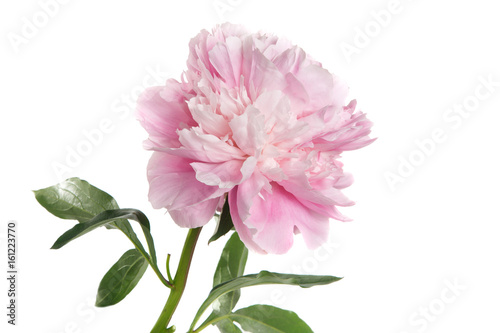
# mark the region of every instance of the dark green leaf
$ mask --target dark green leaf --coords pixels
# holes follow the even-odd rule
[[[87,182],[78,178],[71,178],[58,184],[47,188],[34,191],[37,201],[52,214],[63,219],[74,219],[79,221],[82,225],[77,225],[59,238],[52,248],[59,248],[63,246],[68,242],[102,225],[109,229],[118,229],[122,231],[149,262],[163,283],[168,286],[168,283],[158,270],[157,263],[156,254],[148,220],[142,212],[130,209],[126,210],[119,210],[119,207],[114,198],[107,193],[91,185]],[[133,219],[139,222],[143,231],[148,244],[149,255],[145,250],[141,242],[127,219]],[[102,215],[98,215],[107,211]],[[113,210],[117,212],[112,213]]]
[[[295,285],[306,288],[318,285],[323,285],[338,281],[342,278],[331,276],[301,275],[274,273],[266,271],[262,271],[259,273],[242,276],[226,282],[221,283],[212,289],[207,298],[203,303],[197,313],[190,328],[192,330],[203,313],[215,300],[226,293],[245,287],[268,284],[280,284]]]
[[[127,236],[131,242],[135,245],[138,250],[145,254],[146,252],[142,244],[128,220],[124,219],[120,219],[113,222],[104,226],[107,227],[110,225],[114,225]],[[153,257],[156,261],[156,256],[153,250]],[[150,234],[150,230],[148,230],[147,234]]]
[[[234,232],[227,242],[221,254],[221,256],[214,275],[213,286],[214,287],[222,283],[233,279],[242,275],[243,274],[248,256],[248,251],[245,245],[239,238],[238,234]]]
[[[52,214],[60,218],[77,220],[81,223],[87,222],[106,210],[115,210],[120,208],[114,198],[107,193],[89,184],[88,182],[75,177],[66,180],[60,183],[50,187],[34,191],[37,201]],[[137,237],[130,223],[125,218],[117,218],[104,225],[109,229],[120,229],[134,244],[139,250],[146,253],[140,241]],[[148,244],[152,261],[156,264],[156,255],[148,225],[145,234]],[[138,215],[145,215],[141,213]]]
[[[223,250],[217,267],[214,276],[213,286],[216,286],[222,283],[243,275],[248,255],[248,251],[246,247],[239,238],[238,234],[234,232],[226,244]],[[213,303],[213,315],[219,317],[229,313],[233,310],[240,297],[240,289],[222,295]],[[228,318],[217,322],[217,325],[220,331],[224,333],[241,332]]]
[[[142,277],[148,266],[148,262],[137,249],[131,249],[124,253],[121,257],[111,268],[105,275],[101,281],[98,290],[96,302],[96,306],[103,307],[116,304],[127,296],[137,284]]]
[[[108,210],[99,214],[90,220],[76,225],[59,237],[52,247],[52,249],[58,249],[75,239],[99,227],[115,221],[118,219],[131,219],[139,222],[143,230],[150,249],[150,254],[154,263],[156,263],[156,258],[153,240],[150,231],[150,225],[148,220],[144,214],[141,211],[133,209],[117,209],[113,210]],[[128,230],[129,233],[132,230]]]
[[[225,318],[215,323],[221,333],[239,333],[243,332],[228,318]]]
[[[233,224],[232,219],[230,214],[230,210],[228,202],[228,200],[227,199],[222,209],[220,217],[218,218],[218,222],[217,227],[213,235],[209,240],[209,244],[210,243],[218,239],[223,236],[227,233],[233,228]]]
[[[241,309],[229,315],[230,319],[239,323],[244,330],[253,333],[313,333],[312,329],[301,319],[293,312],[267,305],[256,305]]]
[[[118,209],[119,207],[114,198],[107,193],[91,185],[87,182],[78,178],[70,178],[56,185],[35,191],[34,191],[36,200],[48,211],[59,218],[66,219],[73,219],[81,222],[85,222],[91,219],[95,216],[103,211],[113,209]]]

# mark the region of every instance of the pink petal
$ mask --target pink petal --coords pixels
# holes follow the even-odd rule
[[[307,124],[303,122],[298,122],[296,117],[291,111],[289,98],[282,91],[269,91],[261,94],[253,104],[265,117],[265,124],[264,122],[265,133],[268,133],[269,138],[267,141],[276,145],[279,143],[284,143],[279,145],[281,147],[286,147],[290,149],[301,142],[295,139],[299,138],[307,129]]]
[[[306,180],[298,181],[295,179],[280,182],[280,184],[286,188],[286,190],[292,193],[297,197],[317,204],[324,205],[352,206],[355,203],[349,199],[339,190],[333,187],[326,189],[316,189],[305,183]]]
[[[252,106],[248,106],[246,111],[242,115],[234,117],[230,122],[229,125],[233,132],[233,139],[240,149],[247,154],[254,156],[259,154],[267,140],[267,135],[265,131],[265,117],[259,111],[259,110]]]
[[[235,84],[239,84],[241,76],[241,69],[243,58],[243,53],[242,42],[240,38],[232,37],[228,37],[226,40],[226,45],[232,69],[234,76],[234,80]]]
[[[273,59],[273,62],[279,70],[283,73],[290,73],[294,74],[299,68],[302,64],[305,58],[305,52],[301,49],[295,46],[288,49],[283,52]]]
[[[227,160],[239,159],[243,160],[245,158],[245,154],[239,149],[235,147],[215,136],[210,134],[206,134],[199,128],[195,127],[190,129],[186,129],[179,131],[179,140],[183,147],[177,149],[173,149],[169,151],[170,154],[174,154],[178,156],[187,158],[198,161],[215,163],[229,161]]]
[[[251,177],[255,169],[257,161],[254,157],[250,156],[245,161],[239,160],[235,160],[218,163],[207,163],[193,162],[191,165],[195,171],[197,180],[207,185],[213,186],[217,186],[222,189],[230,189]]]
[[[334,94],[334,83],[332,74],[325,69],[315,65],[311,65],[301,69],[298,73],[295,74],[295,75],[307,92],[309,97],[308,110],[316,110],[332,104],[332,102],[337,95]]]
[[[245,86],[252,100],[255,100],[263,91],[282,90],[286,87],[286,81],[284,76],[273,63],[257,50],[252,48],[251,39],[248,39],[243,42],[244,61],[242,65],[242,73],[244,77]]]
[[[231,216],[235,229],[238,234],[240,238],[247,248],[251,250],[261,254],[267,253],[255,243],[252,238],[252,233],[248,227],[243,223],[238,212],[240,211],[240,207],[238,205],[238,192],[237,187],[228,193],[228,197],[230,209]]]
[[[318,247],[324,243],[328,240],[330,223],[327,216],[309,211],[311,217],[308,221],[302,220],[297,220],[295,225],[302,235],[306,244],[309,249],[314,249]]]
[[[344,173],[339,177],[336,179],[334,186],[335,188],[340,190],[348,187],[352,185],[354,181],[354,177],[349,173]]]
[[[308,246],[313,247],[317,246],[326,240],[328,236],[328,217],[317,213],[304,206],[293,195],[289,193],[282,187],[276,183],[271,183],[272,187],[272,193],[265,191],[261,191],[259,195],[254,197],[251,205],[250,216],[241,222],[248,228],[250,233],[254,233],[251,238],[259,247],[269,253],[282,254],[287,252],[292,246],[295,227],[304,234],[305,240]]]
[[[202,67],[211,66],[209,61],[208,52],[207,48],[206,41],[209,35],[209,32],[203,29],[198,35],[191,39],[189,46],[190,50],[188,59],[187,63],[189,71],[196,72],[200,72],[202,69]]]
[[[234,87],[239,81],[239,76],[235,75],[229,54],[226,45],[222,43],[217,43],[209,52],[209,58],[211,63],[225,82],[226,86],[230,87]]]
[[[372,122],[367,119],[365,114],[361,113],[357,113],[352,115],[351,119],[343,124],[341,128],[329,132],[313,140],[315,147],[321,150],[332,150],[341,151],[359,149],[373,142],[376,139],[370,139],[368,135],[370,134],[371,130]]]
[[[177,130],[186,126],[191,126],[195,124],[190,114],[185,101],[176,94],[172,94],[168,87],[151,87],[146,90],[140,96],[137,103],[137,117],[143,127],[149,132],[150,136],[148,143],[146,143],[147,148],[162,147],[179,147]],[[173,100],[165,99],[164,95],[172,97]],[[177,85],[181,84],[175,81]]]
[[[162,152],[154,152],[148,164],[148,179],[150,184],[149,199],[155,209],[166,208],[170,210],[176,210],[195,205],[206,200],[218,197],[224,194],[225,191],[221,190],[217,187],[209,186],[198,181],[195,176],[195,172],[189,164],[192,161]]]
[[[286,78],[287,86],[284,91],[284,92],[289,98],[291,105],[291,109],[294,114],[298,117],[302,117],[306,110],[310,109],[309,105],[310,101],[310,97],[302,83],[291,73],[287,73],[285,77]]]
[[[310,201],[299,198],[296,199],[301,202],[304,206],[317,213],[323,216],[329,217],[343,222],[351,221],[351,219],[347,217],[340,213],[338,209],[333,205],[323,205],[314,203]]]
[[[219,204],[220,198],[216,198],[214,199],[210,199],[191,206],[176,210],[170,210],[169,213],[174,221],[181,227],[191,228],[195,228],[200,227],[204,225],[210,221],[213,217]]]
[[[241,182],[243,176],[240,170],[241,170],[244,161],[240,160],[233,160],[219,163],[207,163],[195,162],[191,164],[196,173],[196,179],[204,184],[212,186],[217,186],[220,188],[226,188],[230,189]]]
[[[193,118],[199,125],[205,133],[214,135],[218,137],[223,137],[229,133],[230,129],[226,120],[223,116],[218,114],[213,110],[212,106],[208,104],[204,104],[200,103],[197,99],[193,98],[187,102]]]
[[[271,190],[268,180],[262,175],[257,171],[252,174],[252,176],[237,186],[236,191],[230,191],[235,193],[236,197],[235,199],[239,208],[233,212],[238,215],[242,221],[246,220],[249,216],[252,203],[255,196],[257,196],[262,189]]]

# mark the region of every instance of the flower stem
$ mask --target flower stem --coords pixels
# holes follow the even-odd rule
[[[190,267],[193,255],[198,238],[201,231],[201,227],[199,228],[189,229],[184,245],[177,270],[173,282],[173,286],[164,308],[151,332],[152,333],[166,333],[173,332],[174,328],[166,329],[179,303],[185,288]]]

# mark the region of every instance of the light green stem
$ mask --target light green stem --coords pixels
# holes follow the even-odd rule
[[[199,228],[189,229],[182,252],[177,270],[174,279],[171,291],[164,308],[151,332],[152,333],[169,333],[174,332],[175,328],[174,327],[168,328],[167,327],[179,303],[185,288],[190,267],[193,255],[198,238],[201,231],[201,227]]]
[[[129,237],[129,235],[122,230],[120,229],[130,241],[134,244],[135,248],[139,251],[149,264],[153,270],[160,280],[166,287],[171,288],[173,287],[173,284],[171,283],[172,279],[167,280],[161,273],[158,268],[156,264],[152,260],[150,255],[146,252],[145,252],[143,248],[136,243],[133,239]]]

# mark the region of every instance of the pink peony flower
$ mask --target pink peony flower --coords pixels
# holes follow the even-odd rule
[[[349,87],[298,47],[286,40],[269,34],[250,34],[241,26],[225,24],[215,27],[211,34],[204,30],[191,40],[187,68],[180,82],[169,78],[165,86],[149,88],[141,96],[138,102],[138,119],[150,135],[144,146],[154,152],[148,166],[149,198],[154,208],[166,208],[179,226],[192,228],[205,225],[222,206],[227,197],[235,229],[248,248],[264,253],[286,253],[292,245],[294,234],[301,233],[309,248],[315,248],[327,240],[329,228],[329,218],[344,221],[348,219],[339,213],[336,206],[348,206],[354,204],[340,192],[353,182],[351,175],[344,173],[339,158],[342,151],[358,149],[374,141],[368,137],[372,123],[360,112],[355,111],[356,101],[344,106]]]

